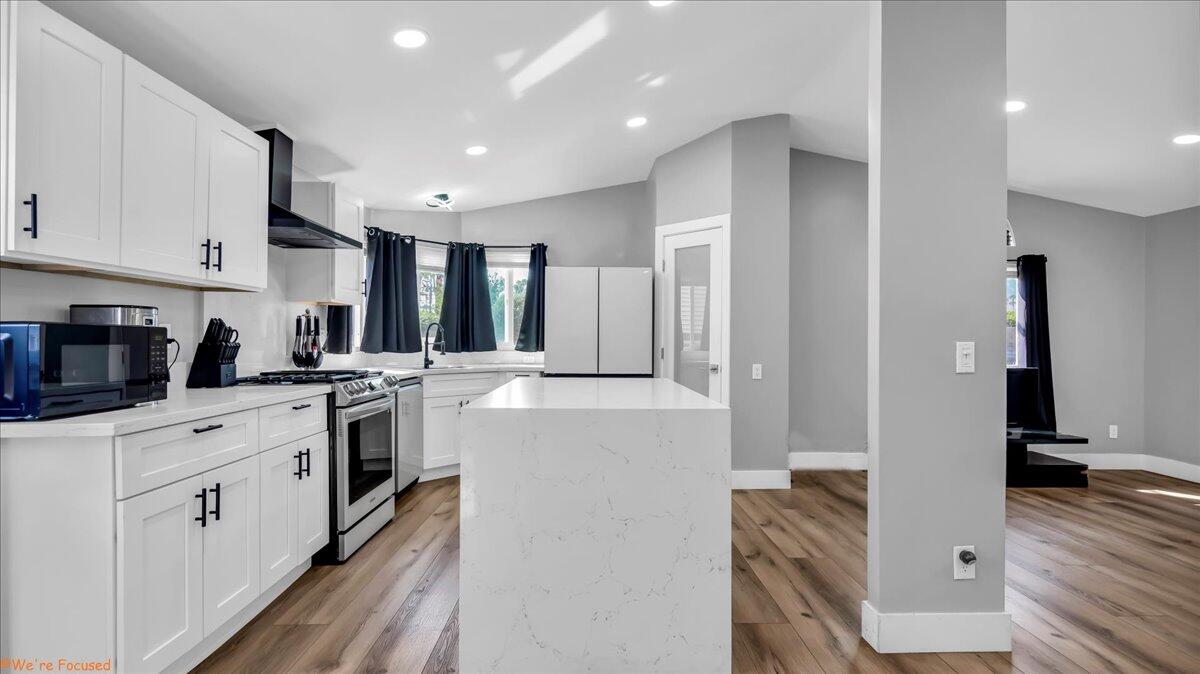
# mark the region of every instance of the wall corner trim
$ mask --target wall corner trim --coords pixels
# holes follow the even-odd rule
[[[791,470],[781,469],[779,470],[732,470],[732,489],[747,489],[751,490],[764,489],[789,489],[791,485]]]
[[[948,613],[880,613],[867,601],[862,601],[862,636],[878,653],[967,652],[1007,652],[1012,650],[1012,621],[1010,612]]]
[[[794,470],[866,470],[868,466],[867,456],[866,452],[790,452],[789,457],[789,469]]]

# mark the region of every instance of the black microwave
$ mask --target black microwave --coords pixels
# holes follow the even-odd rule
[[[166,398],[168,377],[167,334],[164,327],[101,325],[37,322],[20,323],[0,322],[0,374],[3,378],[0,396],[0,420],[33,420],[112,409]]]

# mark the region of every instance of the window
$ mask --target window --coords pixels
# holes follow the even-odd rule
[[[519,331],[522,318],[528,278],[528,267],[498,267],[489,262],[489,289],[496,342],[499,348],[514,348]]]
[[[1006,279],[1006,363],[1008,367],[1019,367],[1017,331],[1018,327],[1017,315],[1018,307],[1018,285],[1017,270],[1015,265],[1009,264],[1007,268]]]
[[[441,312],[445,282],[445,248],[438,246],[417,244],[417,282],[419,325],[423,338],[429,324],[439,322]],[[430,340],[436,339],[436,335],[431,333]]]

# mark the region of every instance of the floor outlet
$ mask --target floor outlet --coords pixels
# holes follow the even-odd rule
[[[977,563],[974,546],[955,546],[953,549],[953,559],[954,567],[953,576],[955,580],[972,580],[976,578],[976,569]]]

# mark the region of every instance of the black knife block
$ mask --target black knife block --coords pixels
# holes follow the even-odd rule
[[[237,383],[236,362],[221,362],[220,354],[221,344],[202,342],[197,346],[186,384],[187,388],[214,388],[231,386]]]

